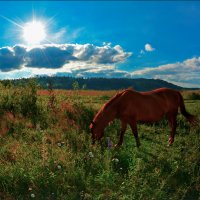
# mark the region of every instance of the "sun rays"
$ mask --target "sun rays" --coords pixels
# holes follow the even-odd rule
[[[39,44],[43,41],[44,41],[46,37],[46,33],[45,26],[42,22],[38,21],[32,21],[27,23],[26,23],[24,27],[23,28],[23,38],[28,44],[35,45]]]

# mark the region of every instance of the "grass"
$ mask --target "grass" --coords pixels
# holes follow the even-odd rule
[[[0,199],[10,200],[19,199],[40,199],[48,200],[52,199],[73,200],[105,200],[154,199],[169,200],[196,200],[200,199],[200,152],[199,148],[200,140],[200,130],[191,128],[182,116],[178,115],[178,125],[177,132],[173,146],[168,147],[167,143],[170,130],[165,120],[153,125],[138,124],[138,130],[142,146],[138,149],[130,129],[128,129],[125,135],[125,139],[122,147],[118,149],[108,148],[107,143],[108,136],[113,144],[117,143],[118,137],[119,122],[116,120],[107,127],[105,136],[101,144],[92,147],[90,138],[89,125],[90,121],[98,110],[115,92],[79,91],[55,91],[53,95],[47,91],[39,91],[36,93],[30,89],[26,93],[21,92],[20,88],[4,88],[1,85],[1,99],[7,99],[9,94],[15,94],[17,89],[19,95],[15,95],[15,100],[10,99],[5,107],[3,100],[1,100],[0,174]],[[200,116],[200,100],[185,100],[187,110],[194,114]],[[32,108],[38,112],[31,112]],[[31,102],[29,97],[34,97]],[[25,100],[29,105],[24,105]],[[55,95],[55,99],[49,96]],[[28,87],[36,87],[32,85]],[[26,101],[26,97],[30,100]]]

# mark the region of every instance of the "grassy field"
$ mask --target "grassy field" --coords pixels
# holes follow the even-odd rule
[[[25,88],[5,87],[0,84],[0,191],[0,199],[10,200],[19,199],[40,199],[48,200],[52,199],[71,200],[128,200],[133,199],[140,200],[200,200],[200,130],[196,128],[191,128],[182,116],[178,115],[178,126],[174,145],[168,148],[167,143],[170,130],[165,120],[152,125],[138,124],[138,130],[142,146],[137,149],[130,127],[126,132],[123,146],[118,149],[108,147],[108,137],[114,145],[118,139],[119,121],[115,121],[108,126],[102,143],[92,147],[90,137],[89,124],[96,112],[117,91],[51,91],[37,90],[35,83],[31,83]],[[190,92],[183,93],[187,110],[200,117],[200,100]]]

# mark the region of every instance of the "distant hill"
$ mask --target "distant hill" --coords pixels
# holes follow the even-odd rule
[[[131,87],[138,91],[147,91],[152,90],[158,88],[165,87],[173,89],[180,90],[187,89],[162,80],[156,79],[147,79],[141,78],[137,79],[117,78],[85,78],[63,77],[58,77],[54,76],[56,77],[35,77],[36,81],[40,84],[42,88],[47,89],[49,84],[51,84],[53,89],[73,89],[74,87],[90,89],[95,90],[114,90],[125,89]],[[17,85],[21,84],[22,85],[27,83],[29,79],[22,78],[24,79],[16,79],[11,81],[5,80],[1,81],[4,85],[8,82],[12,82],[13,84]]]

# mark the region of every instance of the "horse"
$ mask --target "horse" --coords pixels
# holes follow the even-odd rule
[[[191,114],[186,111],[183,98],[180,92],[172,89],[164,88],[160,88],[151,91],[145,92],[138,92],[132,89],[127,89],[119,92],[106,103],[102,107],[95,116],[93,120],[90,125],[90,129],[92,134],[92,144],[100,140],[104,135],[104,130],[108,124],[112,121],[117,118],[121,121],[121,126],[119,142],[114,146],[118,147],[122,145],[123,141],[124,134],[127,128],[128,123],[130,125],[132,132],[135,138],[137,147],[141,146],[140,145],[140,141],[138,136],[137,125],[138,122],[147,123],[151,123],[156,122],[166,117],[168,121],[171,128],[171,133],[168,141],[169,145],[173,145],[177,124],[176,120],[179,107],[181,113],[186,119],[189,123],[193,125],[197,125],[199,121],[198,121],[197,117]]]

